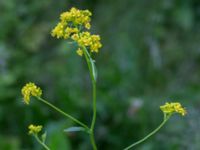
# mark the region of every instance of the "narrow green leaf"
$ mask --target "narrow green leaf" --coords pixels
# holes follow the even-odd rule
[[[95,65],[95,61],[94,60],[90,58],[90,60],[92,68],[92,69],[93,76],[96,82],[97,79],[97,70]]]
[[[65,131],[63,132],[73,132],[86,131],[85,128],[81,127],[71,127],[63,130]]]
[[[47,134],[45,131],[45,133],[41,135],[42,142],[45,143]]]
[[[93,60],[87,50],[85,50],[87,57],[85,58],[89,61],[92,68],[92,74],[95,81],[97,80],[97,70],[95,64],[95,60]]]

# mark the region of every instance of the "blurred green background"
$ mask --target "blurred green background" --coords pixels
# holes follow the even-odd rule
[[[174,116],[160,132],[147,141],[136,148],[138,150],[200,150],[200,100],[200,0],[194,0],[99,0],[1,0],[0,5],[0,150],[42,150],[41,146],[28,134],[27,126],[31,123],[43,125],[48,134],[47,140],[49,147],[53,150],[90,150],[91,147],[88,136],[83,133],[76,133],[70,134],[62,133],[64,129],[74,124],[38,101],[33,99],[28,107],[22,103],[21,89],[24,84],[30,81],[34,82],[43,89],[43,97],[52,103],[86,123],[90,123],[92,115],[91,102],[91,85],[86,64],[83,58],[77,56],[74,46],[63,40],[54,39],[50,35],[51,30],[59,20],[59,14],[74,6],[80,9],[88,9],[92,11],[92,33],[100,34],[102,39],[103,47],[96,57],[98,72],[98,78],[97,105],[98,113],[95,133],[98,146],[100,150],[119,150],[143,137],[155,128],[162,120],[162,114],[158,107],[168,101],[179,101],[188,109],[187,117]]]

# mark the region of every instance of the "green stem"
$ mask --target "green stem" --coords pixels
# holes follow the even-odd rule
[[[93,149],[93,150],[97,150],[97,148],[94,136],[94,132],[92,131],[90,134],[90,139]]]
[[[96,74],[92,71],[96,71],[91,67],[93,66],[91,66],[93,62],[90,61],[93,61],[90,56],[90,55],[87,50],[86,47],[82,47],[83,49],[85,58],[89,69],[90,75],[91,81],[92,79],[92,83],[93,99],[93,115],[91,124],[90,129],[90,139],[93,149],[93,150],[97,150],[97,148],[94,136],[94,130],[96,119],[96,77],[93,75]]]
[[[143,142],[153,135],[159,130],[163,127],[163,125],[167,122],[170,117],[171,116],[166,117],[164,114],[164,118],[162,123],[154,130],[149,134],[142,139],[138,141],[123,149],[124,150],[128,150],[137,145]]]
[[[60,113],[66,117],[70,119],[83,127],[88,130],[90,130],[87,125],[86,125],[72,116],[66,113],[57,107],[45,100],[40,97],[37,97],[38,100],[46,104]]]
[[[96,84],[97,83],[93,82],[93,116],[91,125],[90,130],[91,131],[90,138],[92,145],[94,150],[98,150],[97,149],[94,137],[94,128],[96,120]]]
[[[90,129],[91,127],[91,130],[95,130],[94,129],[96,118],[96,85],[97,84],[93,83],[93,116],[91,125]]]
[[[34,135],[34,136],[39,143],[47,150],[51,150],[50,149],[45,143],[40,140],[37,134]]]

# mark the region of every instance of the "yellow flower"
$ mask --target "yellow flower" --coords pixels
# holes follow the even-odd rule
[[[79,35],[78,34],[74,34],[70,37],[75,41],[77,41],[79,39]]]
[[[40,125],[35,125],[31,124],[31,126],[30,124],[28,128],[29,130],[29,134],[37,134],[42,130],[42,126]]]
[[[79,47],[77,50],[78,51],[76,51],[79,56],[82,56],[83,54],[83,49],[82,51]]]
[[[90,23],[86,23],[85,26],[86,29],[90,29],[91,27]]]
[[[24,101],[27,105],[28,103],[29,105],[30,99],[31,96],[35,96],[40,97],[42,94],[42,89],[41,91],[40,87],[38,87],[33,83],[29,82],[31,83],[28,83],[23,87],[21,91],[23,96]]]
[[[169,114],[178,113],[182,115],[183,116],[187,114],[185,113],[187,113],[185,108],[183,108],[181,104],[177,102],[173,103],[165,103],[165,105],[161,106],[160,105],[160,109],[166,114]]]
[[[73,35],[74,34],[78,33],[79,32],[78,28],[72,28],[68,27],[65,29],[64,38],[66,39]]]
[[[64,35],[64,30],[65,24],[63,22],[59,22],[61,23],[58,23],[56,27],[52,30],[51,34],[53,37],[62,38]]]

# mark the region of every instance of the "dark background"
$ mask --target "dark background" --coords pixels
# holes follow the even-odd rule
[[[97,105],[98,113],[95,133],[98,146],[100,150],[119,150],[146,135],[159,125],[162,120],[162,113],[158,107],[168,101],[179,101],[188,109],[188,115],[183,118],[177,115],[173,116],[162,130],[150,139],[135,149],[142,150],[200,150],[200,120],[199,116],[200,110],[200,36],[200,1],[196,0],[99,0],[0,0],[0,150],[40,150],[41,146],[28,133],[27,126],[31,123],[43,125],[48,134],[47,138],[48,146],[54,150],[90,150],[91,146],[87,135],[83,133],[65,134],[62,130],[75,124],[33,98],[29,106],[23,104],[21,90],[24,84],[30,81],[34,82],[43,89],[43,97],[52,103],[86,123],[90,123],[92,115],[91,86],[87,66],[84,59],[76,54],[75,47],[64,40],[58,40],[51,37],[50,32],[59,20],[59,14],[74,6],[80,9],[88,9],[93,12],[92,21],[92,33],[100,34],[104,46],[96,56],[96,63],[98,70]]]

